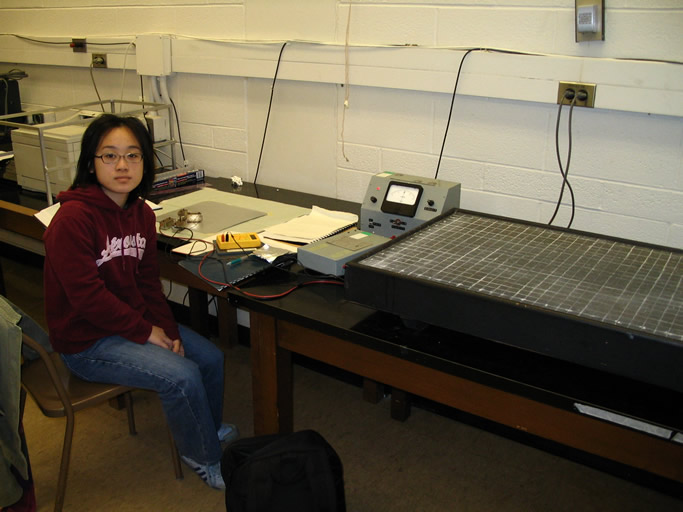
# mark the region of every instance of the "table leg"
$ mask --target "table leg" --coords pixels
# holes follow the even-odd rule
[[[384,385],[372,379],[365,377],[363,379],[363,399],[367,402],[375,404],[379,403],[384,395],[383,389]]]
[[[390,411],[391,418],[399,421],[403,421],[407,420],[411,412],[411,394],[394,387],[392,390],[391,405]]]
[[[209,337],[209,330],[208,295],[205,291],[190,287],[188,288],[191,320],[191,325],[194,330],[206,337]]]
[[[279,348],[277,344],[277,321],[271,316],[250,312],[250,331],[252,378],[252,390],[254,410],[254,435],[261,435],[277,433],[289,433],[293,431],[293,390],[291,352],[287,350]]]
[[[237,311],[235,307],[230,304],[227,298],[220,296],[216,296],[217,305],[218,331],[220,340],[224,348],[231,348],[238,344],[238,334]]]

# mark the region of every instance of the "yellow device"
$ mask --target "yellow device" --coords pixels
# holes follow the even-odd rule
[[[246,249],[257,248],[261,246],[262,242],[256,233],[223,233],[216,236],[216,244],[220,250]]]

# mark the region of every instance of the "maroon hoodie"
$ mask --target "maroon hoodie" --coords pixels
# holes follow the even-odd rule
[[[179,339],[178,329],[162,290],[157,262],[155,216],[152,210],[139,198],[124,210],[106,196],[97,184],[62,192],[56,197],[61,204],[43,237],[45,244],[44,287],[46,316],[52,347],[60,353],[76,353],[84,350],[101,338],[117,334],[141,345],[147,341],[154,325],[160,326],[171,339]]]

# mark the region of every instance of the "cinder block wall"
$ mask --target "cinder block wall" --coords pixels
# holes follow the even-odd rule
[[[128,0],[0,0],[0,33],[37,37],[130,37],[151,32],[206,38],[262,40],[302,40],[343,45],[347,39],[350,45],[419,45],[423,47],[489,47],[555,55],[546,65],[553,66],[562,58],[643,59],[683,61],[683,6],[677,0],[608,0],[605,42],[574,43],[573,0],[520,0],[513,2],[422,0],[213,0],[152,0],[140,5]],[[371,174],[385,170],[434,177],[452,100],[449,93],[401,88],[283,79],[276,84],[270,120],[257,182],[361,202]],[[606,108],[575,109],[573,113],[573,148],[569,173],[576,199],[575,229],[683,248],[683,122],[681,116]],[[561,187],[555,148],[556,104],[459,93],[456,97],[438,177],[463,183],[462,208],[546,223],[552,215]],[[168,77],[169,92],[178,109],[186,158],[211,175],[255,179],[272,81],[266,77],[180,72]],[[22,101],[27,109],[96,100],[87,67],[37,63],[30,48],[11,62],[0,62],[0,72],[17,67],[30,74],[21,84]],[[140,79],[133,70],[97,70],[96,78],[101,97],[139,99]],[[681,112],[680,65],[660,63],[648,68],[671,82],[662,92],[672,103],[672,112]],[[560,153],[566,162],[568,110],[561,112]],[[633,83],[646,78],[642,62],[632,61]],[[568,193],[556,224],[565,225],[569,220]],[[0,49],[20,44],[11,36],[1,35]],[[463,71],[484,54],[478,51],[468,56]],[[463,73],[459,87],[467,87],[468,75]],[[497,80],[495,69],[489,71],[491,84]]]

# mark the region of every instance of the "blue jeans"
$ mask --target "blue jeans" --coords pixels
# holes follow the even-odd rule
[[[223,394],[224,389],[223,354],[212,342],[186,327],[179,325],[180,335],[185,352],[185,357],[151,343],[137,344],[119,336],[112,336],[101,339],[84,351],[74,354],[61,354],[64,363],[78,377],[89,381],[113,383],[158,392],[170,428],[180,453],[201,464],[212,464],[219,462],[222,454],[217,432],[222,422]]]

